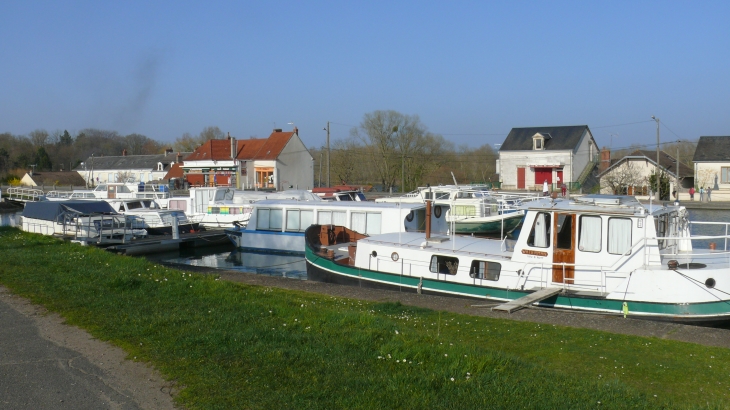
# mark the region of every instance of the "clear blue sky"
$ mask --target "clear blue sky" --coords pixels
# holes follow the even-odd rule
[[[0,2],[0,132],[26,134],[36,129],[77,131],[87,127],[143,134],[156,140],[170,142],[187,132],[196,135],[205,127],[215,125],[239,138],[266,137],[274,127],[288,129],[295,123],[307,147],[324,145],[326,121],[331,121],[331,138],[345,138],[366,112],[390,109],[419,116],[428,129],[459,145],[500,144],[512,127],[588,124],[600,146],[626,147],[633,143],[656,143],[656,124],[649,118],[654,114],[662,120],[661,140],[694,139],[704,135],[730,135],[730,2],[726,1],[447,1],[211,1],[54,1],[8,0]]]

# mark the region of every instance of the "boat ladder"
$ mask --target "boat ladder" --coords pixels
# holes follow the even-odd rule
[[[522,297],[494,307],[491,310],[505,311],[510,313],[551,297],[561,292],[562,288],[551,287],[549,288],[544,288],[528,294]]]

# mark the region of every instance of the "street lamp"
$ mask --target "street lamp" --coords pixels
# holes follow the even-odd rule
[[[657,129],[656,133],[657,137],[657,146],[656,150],[657,160],[657,171],[656,175],[657,179],[657,199],[661,202],[661,192],[660,163],[660,119],[653,116],[651,118],[655,121],[657,125]]]

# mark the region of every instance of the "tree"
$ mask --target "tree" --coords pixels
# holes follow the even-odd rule
[[[35,158],[36,169],[39,170],[48,170],[48,171],[52,170],[52,162],[44,147],[39,147],[36,153]]]
[[[29,135],[31,141],[34,147],[42,147],[46,145],[49,135],[47,131],[42,129],[38,129],[33,131]]]
[[[189,133],[184,133],[180,138],[176,139],[173,146],[175,150],[185,152],[193,152],[195,149],[209,140],[216,139],[223,139],[226,135],[216,126],[207,126],[203,130],[196,138]]]
[[[383,189],[388,190],[400,182],[412,187],[432,168],[437,168],[444,160],[438,156],[443,150],[445,142],[441,136],[429,134],[417,115],[409,116],[390,110],[365,114],[360,127],[351,129],[351,136],[358,138],[365,144],[369,164],[375,171]],[[406,162],[409,166],[407,172]]]
[[[59,140],[59,144],[62,145],[69,146],[67,145],[72,145],[74,141],[72,136],[71,136],[67,130],[64,130],[63,134],[60,136]]]
[[[666,172],[659,171],[659,181],[661,189],[661,197],[657,200],[668,200],[670,192],[669,191],[669,178]],[[657,173],[655,169],[649,177],[649,184],[653,192],[657,192]]]
[[[330,171],[334,181],[334,185],[343,182],[347,184],[354,183],[358,179],[356,175],[360,169],[358,166],[361,162],[358,157],[362,148],[356,139],[351,138],[343,140],[338,140],[334,141],[330,152],[332,156],[330,160]],[[322,178],[326,181],[326,175]]]
[[[161,149],[161,145],[158,143],[143,135],[134,133],[126,136],[124,139],[128,155],[134,155],[153,154],[158,153]]]
[[[628,193],[628,187],[634,187],[642,185],[645,181],[644,177],[642,177],[640,170],[636,168],[634,162],[630,161],[626,161],[625,163],[617,166],[601,178],[601,184],[606,188],[610,189],[614,195],[624,195]]]

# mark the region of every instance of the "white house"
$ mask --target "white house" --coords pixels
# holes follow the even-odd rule
[[[169,148],[164,154],[146,155],[128,155],[124,149],[121,156],[90,156],[75,169],[90,186],[108,182],[124,182],[128,180],[135,182],[145,182],[162,180],[173,165],[181,161],[187,153],[175,153]]]
[[[500,147],[497,168],[503,189],[512,189],[541,190],[545,181],[557,188],[563,183],[574,189],[578,188],[598,162],[598,147],[587,125],[565,126],[513,128]]]
[[[701,187],[709,187],[714,190],[730,190],[730,136],[701,136],[698,142],[693,159],[694,165],[694,180],[697,190]]]
[[[599,177],[602,194],[611,194],[645,196],[649,195],[650,187],[649,181],[651,176],[656,173],[657,165],[657,156],[656,151],[642,150],[637,150],[626,156],[612,162],[604,161],[607,157],[610,161],[610,152],[606,148],[602,152],[601,172]],[[663,198],[670,198],[670,193],[683,188],[687,189],[692,186],[692,169],[683,163],[678,163],[677,159],[660,150],[659,162],[661,171],[668,176],[669,184],[668,192],[661,193]]]
[[[299,137],[296,126],[291,132],[284,132],[280,129],[275,129],[267,139],[257,139],[237,140],[229,136],[226,140],[209,140],[184,159],[182,168],[186,181],[192,186],[226,185],[244,189],[269,189],[282,190],[290,188],[301,189],[312,189],[314,183],[313,158]]]

